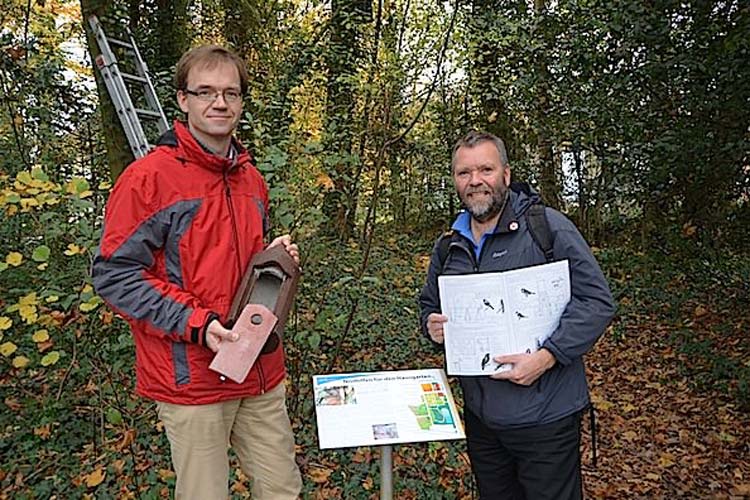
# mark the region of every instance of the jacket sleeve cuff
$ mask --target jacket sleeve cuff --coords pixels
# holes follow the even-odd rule
[[[567,356],[554,344],[550,338],[549,338],[542,344],[542,348],[546,349],[553,355],[557,362],[564,366],[571,364],[572,360]]]
[[[219,319],[219,315],[212,311],[205,309],[200,309],[194,311],[189,320],[187,330],[182,338],[186,342],[206,346],[207,346],[206,338],[207,328],[211,321]]]

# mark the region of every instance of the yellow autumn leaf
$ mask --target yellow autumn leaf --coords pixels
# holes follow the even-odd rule
[[[41,426],[33,428],[33,433],[37,436],[44,440],[48,439],[50,437],[51,433],[51,428],[50,424],[46,424]]]
[[[93,192],[89,190],[88,190],[81,192],[79,195],[80,198],[85,198],[89,197],[93,195]]]
[[[32,336],[32,340],[36,343],[44,342],[48,340],[49,340],[49,334],[47,329],[40,329],[35,332]]]
[[[326,483],[333,472],[334,471],[326,467],[313,467],[308,470],[307,475],[311,478],[314,483],[321,484]]]
[[[675,457],[673,454],[669,453],[662,453],[658,461],[659,466],[663,468],[670,467],[674,465],[675,465]]]
[[[22,171],[17,174],[16,179],[19,182],[23,184],[30,185],[33,181],[33,179],[30,172],[28,171]]]
[[[59,300],[59,296],[55,295],[51,295],[45,298],[45,300],[46,303],[53,303],[58,301]]]
[[[12,354],[17,350],[17,346],[13,343],[8,341],[0,345],[0,354],[1,354],[6,357],[10,356]]]
[[[39,205],[38,201],[34,198],[22,198],[20,202],[21,206],[21,210],[22,212],[29,211],[33,207],[38,207]]]
[[[82,288],[81,293],[86,294],[84,293],[89,293],[93,292],[93,288],[91,284],[87,284]]]
[[[9,317],[5,316],[0,316],[0,331],[5,330],[7,330],[12,326],[13,322]]]
[[[86,476],[85,482],[88,487],[92,488],[97,486],[103,482],[106,475],[106,471],[102,467],[98,467],[98,468]]]
[[[23,261],[23,257],[21,253],[17,252],[10,252],[6,257],[5,261],[8,264],[15,267],[19,266],[22,262]]]
[[[41,365],[46,367],[54,364],[58,362],[60,357],[60,353],[57,351],[52,351],[44,356],[41,360]]]
[[[18,302],[21,305],[35,305],[39,304],[39,300],[38,300],[36,292],[31,292],[26,295],[20,298]]]
[[[94,296],[86,302],[80,304],[79,309],[83,312],[89,312],[95,309],[100,305],[102,301],[98,296]]]
[[[28,357],[22,356],[16,356],[13,360],[11,365],[15,368],[24,368],[28,365],[30,361]]]
[[[8,216],[12,216],[19,212],[18,206],[12,205],[8,207],[7,206],[6,213]]]
[[[44,262],[44,263],[37,265],[36,268],[41,271],[43,271],[47,268],[49,264],[48,262]]]
[[[324,188],[327,190],[333,189],[334,184],[331,178],[325,173],[321,173],[316,180],[316,185]]]
[[[98,185],[98,189],[101,190],[109,190],[112,186],[113,185],[109,182],[108,182],[104,181],[106,182],[102,182]]]
[[[159,468],[157,472],[158,472],[159,477],[165,482],[169,479],[176,477],[175,473],[170,469]]]
[[[621,410],[626,413],[632,412],[638,409],[637,407],[630,403],[627,403],[622,406],[621,405]]]
[[[35,305],[22,305],[19,309],[19,313],[22,318],[28,324],[33,324],[37,322],[38,318],[37,309]]]
[[[81,253],[81,250],[79,246],[75,244],[71,243],[63,253],[68,256],[72,256]]]

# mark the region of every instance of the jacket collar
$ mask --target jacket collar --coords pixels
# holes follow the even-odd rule
[[[181,161],[195,163],[204,168],[223,173],[228,172],[236,167],[244,167],[251,163],[251,159],[247,150],[233,137],[232,146],[237,153],[233,158],[222,157],[206,150],[194,137],[184,122],[176,120],[173,127],[162,135],[157,142],[157,146],[165,146],[173,148],[175,156]]]
[[[509,188],[508,195],[508,200],[499,219],[495,228],[494,233],[508,233],[517,231],[519,226],[518,220],[519,218],[515,210],[517,200],[519,195]]]

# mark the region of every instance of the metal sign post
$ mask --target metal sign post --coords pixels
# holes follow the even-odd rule
[[[381,500],[392,500],[393,496],[393,482],[392,445],[385,445],[380,447],[381,460],[380,461],[381,476],[380,497]]]
[[[400,444],[464,439],[465,435],[445,372],[441,369],[420,369],[372,372],[338,373],[313,376],[313,385],[317,427],[321,450],[367,446],[379,449],[380,459],[380,500],[393,500],[393,446]],[[344,427],[350,432],[340,432]]]

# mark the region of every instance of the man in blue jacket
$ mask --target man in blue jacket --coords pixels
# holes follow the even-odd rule
[[[589,247],[572,222],[556,210],[546,208],[545,213],[551,238],[554,260],[569,260],[571,297],[556,329],[537,352],[493,357],[495,362],[512,364],[512,369],[486,377],[460,377],[465,403],[464,411],[468,450],[481,499],[582,499],[582,485],[580,469],[580,414],[589,404],[589,395],[582,358],[603,332],[615,313],[615,305],[606,281]],[[435,344],[443,344],[443,325],[451,319],[441,313],[437,279],[439,275],[503,271],[545,263],[548,259],[529,231],[525,212],[540,199],[534,191],[516,192],[510,188],[510,169],[503,141],[491,134],[472,131],[458,141],[453,150],[452,173],[457,191],[466,210],[457,217],[448,243],[439,241],[435,247],[420,300],[422,327]]]

